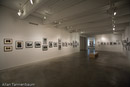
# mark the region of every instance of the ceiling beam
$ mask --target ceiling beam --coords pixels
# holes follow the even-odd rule
[[[23,7],[22,10],[24,11],[22,15],[21,14],[20,19],[24,19],[25,18],[35,11],[37,8],[38,10],[39,5],[40,6],[48,0],[33,0],[34,4],[32,5],[29,0]]]

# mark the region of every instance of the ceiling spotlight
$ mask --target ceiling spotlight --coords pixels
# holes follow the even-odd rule
[[[19,15],[17,16],[21,16],[22,13],[20,9],[17,14]]]
[[[115,31],[115,28],[113,28],[113,31]]]
[[[33,0],[30,0],[30,2],[33,6]]]
[[[42,18],[45,20],[48,18],[45,16]]]
[[[118,13],[114,12],[114,16]]]

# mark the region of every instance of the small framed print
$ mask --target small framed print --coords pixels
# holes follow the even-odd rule
[[[47,44],[47,38],[43,38],[43,44]]]
[[[110,45],[113,45],[112,41],[111,43],[110,41]]]
[[[16,49],[23,49],[23,41],[16,41],[15,43]]]
[[[54,47],[57,47],[57,42],[52,43],[54,44]]]
[[[48,49],[48,45],[43,45],[42,48],[43,51],[47,51]]]
[[[13,39],[9,38],[5,38],[4,40],[4,44],[12,44],[13,43]]]
[[[63,41],[62,43],[62,47],[66,46],[65,45]]]
[[[120,42],[118,42],[118,45],[120,45]]]
[[[109,42],[107,42],[107,45],[109,45]]]
[[[115,42],[113,42],[113,45],[117,45],[117,43]]]
[[[58,39],[58,44],[61,44],[61,39]]]
[[[35,48],[41,48],[41,42],[40,41],[36,41],[35,44]]]
[[[26,41],[25,44],[26,48],[33,48],[33,41]]]
[[[65,47],[67,47],[67,42],[65,42]]]
[[[103,42],[101,42],[101,45],[103,45]]]
[[[71,41],[70,45],[73,46],[73,43]]]
[[[4,52],[9,52],[13,51],[13,46],[4,46]]]
[[[61,45],[58,45],[58,50],[61,50]]]
[[[52,41],[49,41],[49,48],[52,48],[53,46],[53,45]]]

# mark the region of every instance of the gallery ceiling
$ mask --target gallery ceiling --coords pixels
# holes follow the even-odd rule
[[[123,31],[127,25],[128,26],[130,23],[130,1],[128,0],[33,0],[34,4],[32,5],[30,4],[30,0],[0,0],[0,5],[10,8],[17,11],[21,8],[20,7],[26,12],[20,17],[22,19],[26,19],[27,16],[32,15],[40,18],[43,20],[43,24],[48,25],[53,25],[58,28],[67,30],[70,32],[82,32],[82,34],[91,34],[108,33],[113,32],[112,25],[112,17],[114,17],[114,19],[116,27],[116,31]],[[112,6],[114,7],[114,11],[118,12],[117,13],[115,16],[111,16],[113,15],[113,9],[111,8]],[[20,5],[21,3],[21,7]]]

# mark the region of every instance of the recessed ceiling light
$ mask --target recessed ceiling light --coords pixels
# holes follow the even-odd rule
[[[113,28],[113,31],[115,31],[115,28]]]
[[[114,16],[118,13],[114,12]]]
[[[44,20],[48,18],[46,17],[45,15],[43,18]]]

